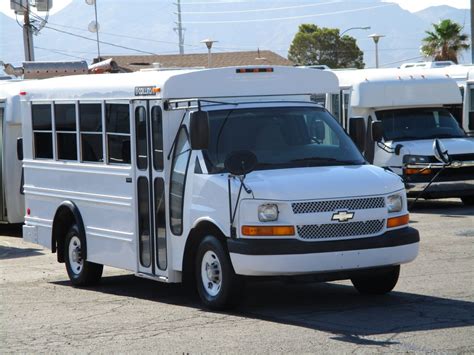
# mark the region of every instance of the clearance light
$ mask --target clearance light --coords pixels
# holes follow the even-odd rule
[[[295,230],[294,226],[242,226],[242,235],[247,236],[291,236],[295,235]]]
[[[432,173],[432,171],[431,169],[423,168],[422,169],[418,168],[407,168],[405,169],[404,170],[404,174],[407,175],[428,175]]]
[[[20,91],[19,95],[22,96],[26,96],[27,94],[28,93],[24,91]]]
[[[152,92],[156,94],[156,93],[160,93],[161,92],[161,88],[158,88],[154,87],[153,89],[152,87]]]
[[[241,69],[236,69],[236,73],[261,73],[270,72],[274,72],[274,69],[272,68],[239,68]]]
[[[390,218],[387,221],[387,228],[393,228],[405,225],[407,225],[409,221],[409,214],[407,214],[402,216]]]

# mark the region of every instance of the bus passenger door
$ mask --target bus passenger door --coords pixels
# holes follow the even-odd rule
[[[138,248],[138,271],[144,274],[167,277],[167,248],[166,233],[165,196],[163,146],[162,112],[160,102],[156,100],[138,100],[133,102],[134,132],[135,149],[136,205]]]
[[[0,106],[0,221],[6,221],[5,204],[4,186],[3,165],[3,139],[4,111],[4,107]]]

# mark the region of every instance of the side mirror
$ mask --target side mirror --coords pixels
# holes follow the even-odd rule
[[[468,129],[470,130],[474,130],[474,112],[470,112],[469,114],[468,123]]]
[[[371,127],[372,136],[372,140],[375,142],[381,142],[383,137],[383,129],[382,122],[378,121],[373,121]]]
[[[351,117],[349,120],[349,134],[351,138],[356,145],[360,152],[363,152],[365,149],[365,144],[366,130],[365,121],[364,117]]]
[[[231,174],[237,176],[242,176],[246,175],[255,169],[257,165],[258,161],[256,156],[253,152],[249,151],[237,151],[229,154],[225,160],[224,165],[227,171]]]
[[[192,150],[200,150],[207,149],[209,145],[209,117],[207,111],[195,111],[190,114],[190,141]]]
[[[433,143],[433,148],[434,154],[437,160],[442,163],[445,164],[449,164],[451,161],[450,157],[447,150],[444,145],[439,139],[435,139]]]
[[[17,159],[20,161],[22,161],[24,157],[23,150],[23,138],[21,137],[17,139]]]

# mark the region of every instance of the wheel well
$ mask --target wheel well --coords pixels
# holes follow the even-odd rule
[[[211,234],[218,238],[223,244],[225,250],[227,250],[226,238],[220,229],[216,225],[211,222],[207,221],[203,221],[191,230],[187,239],[184,251],[182,270],[183,278],[184,283],[194,283],[194,262],[199,244],[204,237]]]
[[[84,229],[81,217],[76,205],[71,202],[65,202],[58,208],[54,217],[53,223],[52,234],[52,253],[57,252],[57,258],[58,262],[63,263],[65,260],[64,252],[64,248],[65,238],[68,231],[74,224],[78,225],[80,233],[84,233]]]

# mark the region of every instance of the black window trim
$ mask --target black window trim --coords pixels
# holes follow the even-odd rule
[[[183,195],[181,203],[181,222],[180,220],[181,228],[181,233],[177,234],[173,229],[173,225],[171,219],[172,218],[171,213],[171,198],[172,198],[171,194],[172,190],[171,186],[172,182],[172,175],[173,175],[176,158],[177,157],[176,153],[177,141],[173,153],[173,158],[171,163],[170,176],[169,201],[169,207],[170,211],[169,216],[169,222],[171,233],[176,236],[182,236],[184,231],[183,225],[184,217],[184,206],[186,186],[189,167],[190,162],[192,154],[192,150],[190,147],[188,151],[189,153],[186,165],[184,180],[183,185]],[[178,134],[178,140],[182,129],[183,129],[186,135],[186,139],[190,145],[189,136],[187,126],[183,124],[179,127]]]

